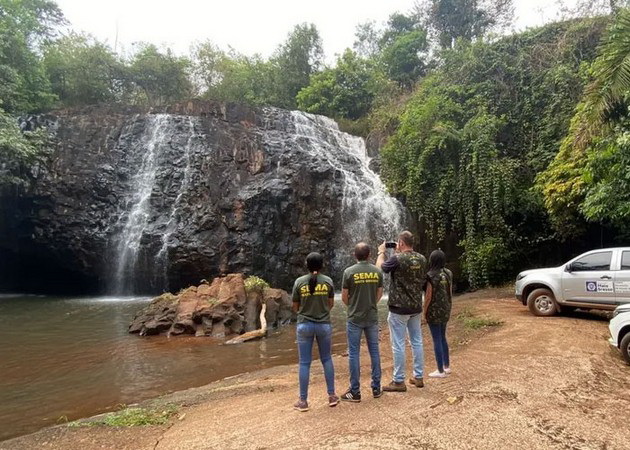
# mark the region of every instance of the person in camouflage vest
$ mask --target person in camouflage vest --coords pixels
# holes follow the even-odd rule
[[[445,254],[440,250],[434,250],[429,257],[429,269],[426,279],[426,290],[424,310],[425,317],[430,329],[434,345],[434,349],[437,365],[437,370],[429,374],[429,377],[443,378],[450,374],[451,370],[449,366],[449,350],[446,338],[446,329],[447,323],[450,317],[452,304],[452,281],[453,277],[451,271],[445,268]]]
[[[388,319],[394,362],[392,382],[383,387],[384,391],[402,392],[407,390],[405,382],[405,343],[408,334],[411,345],[413,357],[413,377],[408,382],[417,387],[423,387],[423,361],[424,357],[421,327],[422,301],[425,281],[427,261],[423,255],[413,250],[414,238],[412,233],[404,230],[399,236],[394,255],[386,259],[385,255],[386,249],[385,243],[380,245],[376,266],[391,275],[391,281],[388,304],[389,310]]]

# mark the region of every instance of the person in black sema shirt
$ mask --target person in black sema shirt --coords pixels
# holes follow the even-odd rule
[[[414,239],[413,234],[407,230],[400,233],[396,249],[396,254],[385,260],[386,243],[381,244],[376,265],[386,273],[391,273],[391,281],[388,304],[389,309],[388,320],[394,363],[392,382],[383,387],[383,391],[403,392],[407,390],[405,382],[405,347],[407,334],[409,336],[413,357],[413,377],[408,382],[419,388],[424,386],[423,378],[424,360],[421,326],[422,299],[426,273],[426,258],[413,249]]]
[[[350,388],[340,398],[345,401],[356,402],[361,402],[360,383],[360,350],[361,336],[364,332],[371,360],[372,390],[373,397],[377,398],[382,395],[381,384],[381,370],[379,346],[379,331],[377,305],[382,296],[383,287],[383,275],[380,269],[368,262],[370,247],[366,243],[360,242],[355,247],[354,253],[357,263],[344,271],[342,285],[342,302],[348,306],[347,334],[350,376]]]
[[[299,278],[295,281],[292,293],[293,311],[297,313],[297,327],[296,331],[299,357],[299,400],[293,407],[302,413],[309,410],[307,401],[313,343],[317,339],[320,358],[323,366],[328,393],[329,406],[334,407],[339,403],[339,397],[335,394],[334,377],[334,368],[332,358],[332,326],[330,320],[330,311],[334,304],[334,291],[332,279],[320,273],[323,266],[323,258],[321,254],[313,252],[306,257],[306,264],[310,273]]]
[[[424,315],[430,329],[434,345],[434,349],[437,365],[437,370],[429,374],[429,377],[443,378],[452,372],[449,366],[449,350],[446,338],[446,329],[447,323],[450,317],[452,304],[452,281],[453,277],[451,271],[445,268],[445,254],[440,250],[434,250],[429,257],[429,269],[427,274],[426,291],[424,309]]]

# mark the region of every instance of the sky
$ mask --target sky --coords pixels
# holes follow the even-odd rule
[[[144,41],[171,47],[176,53],[187,54],[192,43],[209,40],[225,49],[230,45],[239,52],[249,55],[259,53],[267,58],[283,40],[296,23],[311,22],[316,25],[322,37],[326,59],[331,61],[346,48],[353,46],[355,26],[370,19],[382,24],[392,12],[408,12],[413,6],[414,0],[223,0],[172,0],[168,1],[150,0],[56,0],[75,31],[87,32],[117,48],[130,51],[134,42]],[[519,30],[553,20],[556,16],[557,6],[554,0],[514,0],[515,10],[514,28]],[[565,4],[575,3],[569,0]]]

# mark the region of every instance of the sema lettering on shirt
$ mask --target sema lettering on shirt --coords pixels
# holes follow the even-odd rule
[[[322,283],[318,283],[315,288],[315,290],[313,294],[312,295],[321,295],[328,296],[329,290],[329,286],[326,284]],[[307,297],[311,295],[310,291],[309,286],[305,285],[300,288],[300,296],[303,297]]]
[[[380,282],[379,281],[379,274],[375,272],[370,272],[366,273],[359,273],[353,274],[353,280],[355,284],[376,283]]]

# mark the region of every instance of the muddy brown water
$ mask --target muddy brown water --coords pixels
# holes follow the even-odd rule
[[[118,407],[178,390],[199,386],[240,373],[297,362],[294,324],[273,332],[267,339],[230,347],[210,338],[179,337],[170,339],[163,337],[143,338],[126,333],[132,316],[148,302],[148,298],[64,298],[2,294],[0,298],[0,440],[29,433],[50,425],[113,410]],[[333,352],[345,352],[345,307],[337,300],[333,313]],[[385,301],[381,301],[381,315],[385,314]]]

